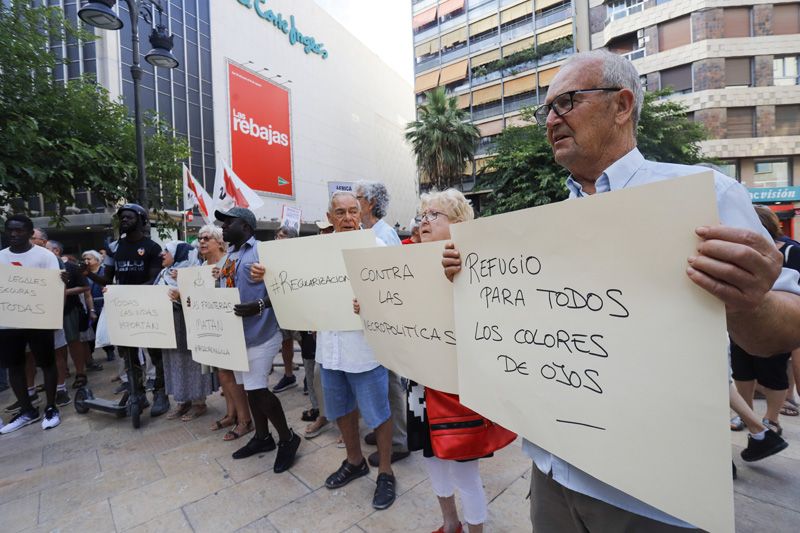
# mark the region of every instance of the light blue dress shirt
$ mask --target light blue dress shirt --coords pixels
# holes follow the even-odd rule
[[[661,511],[597,479],[525,439],[523,449],[533,460],[539,470],[546,474],[552,472],[553,479],[568,489],[587,495],[633,513],[676,526],[690,528],[694,526]],[[607,168],[595,184],[597,194],[647,184],[709,170],[710,168],[646,161],[638,149],[633,150]],[[748,192],[740,183],[714,170],[716,196],[720,219],[722,225],[752,229],[771,239],[761,224],[752,206]],[[797,271],[784,268],[773,289],[800,294]],[[583,192],[581,185],[570,176],[567,181],[571,199],[590,196]]]
[[[379,238],[388,246],[398,246],[402,244],[394,228],[384,221],[384,219],[380,219],[372,228],[378,238]]]

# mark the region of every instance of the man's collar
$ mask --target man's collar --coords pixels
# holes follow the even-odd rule
[[[616,161],[609,166],[598,179],[595,184],[596,192],[600,193],[609,191],[613,191],[621,189],[625,187],[633,176],[644,164],[646,160],[635,146],[632,150]],[[570,197],[578,197],[585,196],[581,185],[570,175],[567,180],[566,184],[570,192]]]
[[[240,246],[239,250],[240,250],[246,246],[253,247],[255,247],[256,243],[256,239],[254,234]],[[236,251],[235,245],[229,245],[228,252],[232,252]]]

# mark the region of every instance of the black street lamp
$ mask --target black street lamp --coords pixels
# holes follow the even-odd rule
[[[163,9],[159,0],[124,0],[127,5],[130,16],[131,27],[132,57],[131,73],[134,91],[134,113],[138,175],[138,203],[146,209],[148,208],[143,129],[143,123],[140,99],[140,84],[143,73],[140,63],[140,54],[138,24],[140,13],[149,23],[151,15],[146,6],[153,6],[163,15]],[[112,9],[117,0],[93,0],[86,3],[78,12],[79,18],[88,25],[102,29],[117,30],[123,27],[123,22]],[[152,48],[145,56],[146,61],[156,67],[175,68],[180,64],[171,51],[173,44],[173,37],[162,23],[152,30],[150,41]]]

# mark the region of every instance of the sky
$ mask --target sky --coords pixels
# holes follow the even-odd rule
[[[401,75],[409,84],[413,86],[413,71],[411,17],[411,1],[407,0],[313,0],[356,37],[369,47],[387,64]],[[378,14],[375,10],[379,5]]]

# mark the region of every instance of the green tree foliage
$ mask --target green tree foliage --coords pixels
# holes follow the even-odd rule
[[[554,161],[551,146],[547,143],[545,128],[533,124],[529,126],[506,128],[498,137],[496,154],[480,179],[480,188],[495,191],[484,202],[481,214],[490,215],[546,204],[565,199],[568,194],[565,184],[568,172]],[[687,164],[695,164],[704,160],[698,143],[708,137],[702,125],[688,118],[684,105],[662,97],[669,95],[669,91],[646,92],[637,134],[637,146],[646,158],[657,161]],[[533,123],[532,109],[523,110],[523,118]]]
[[[467,162],[473,160],[476,144],[480,137],[478,129],[474,125],[464,121],[468,118],[466,111],[458,108],[456,98],[447,95],[443,86],[429,91],[426,95],[426,102],[418,106],[418,119],[407,124],[405,138],[411,145],[416,158],[417,166],[421,173],[430,180],[432,186],[441,190],[451,186],[459,180]]]
[[[70,26],[59,8],[32,7],[26,2],[13,2],[10,6],[0,2],[0,135],[0,205],[0,209],[25,210],[21,201],[41,193],[45,202],[61,206],[55,222],[63,221],[64,207],[76,204],[75,191],[89,189],[109,204],[136,197],[136,168],[134,127],[127,110],[121,103],[111,101],[106,90],[87,78],[62,83],[54,79],[53,71],[60,63],[49,50],[50,41],[93,39],[92,35]],[[174,188],[164,188],[181,176],[179,159],[188,156],[185,140],[175,137],[168,128],[149,119],[150,130],[155,133],[145,141],[151,182],[150,203],[163,213],[162,201],[167,193],[174,196]]]

